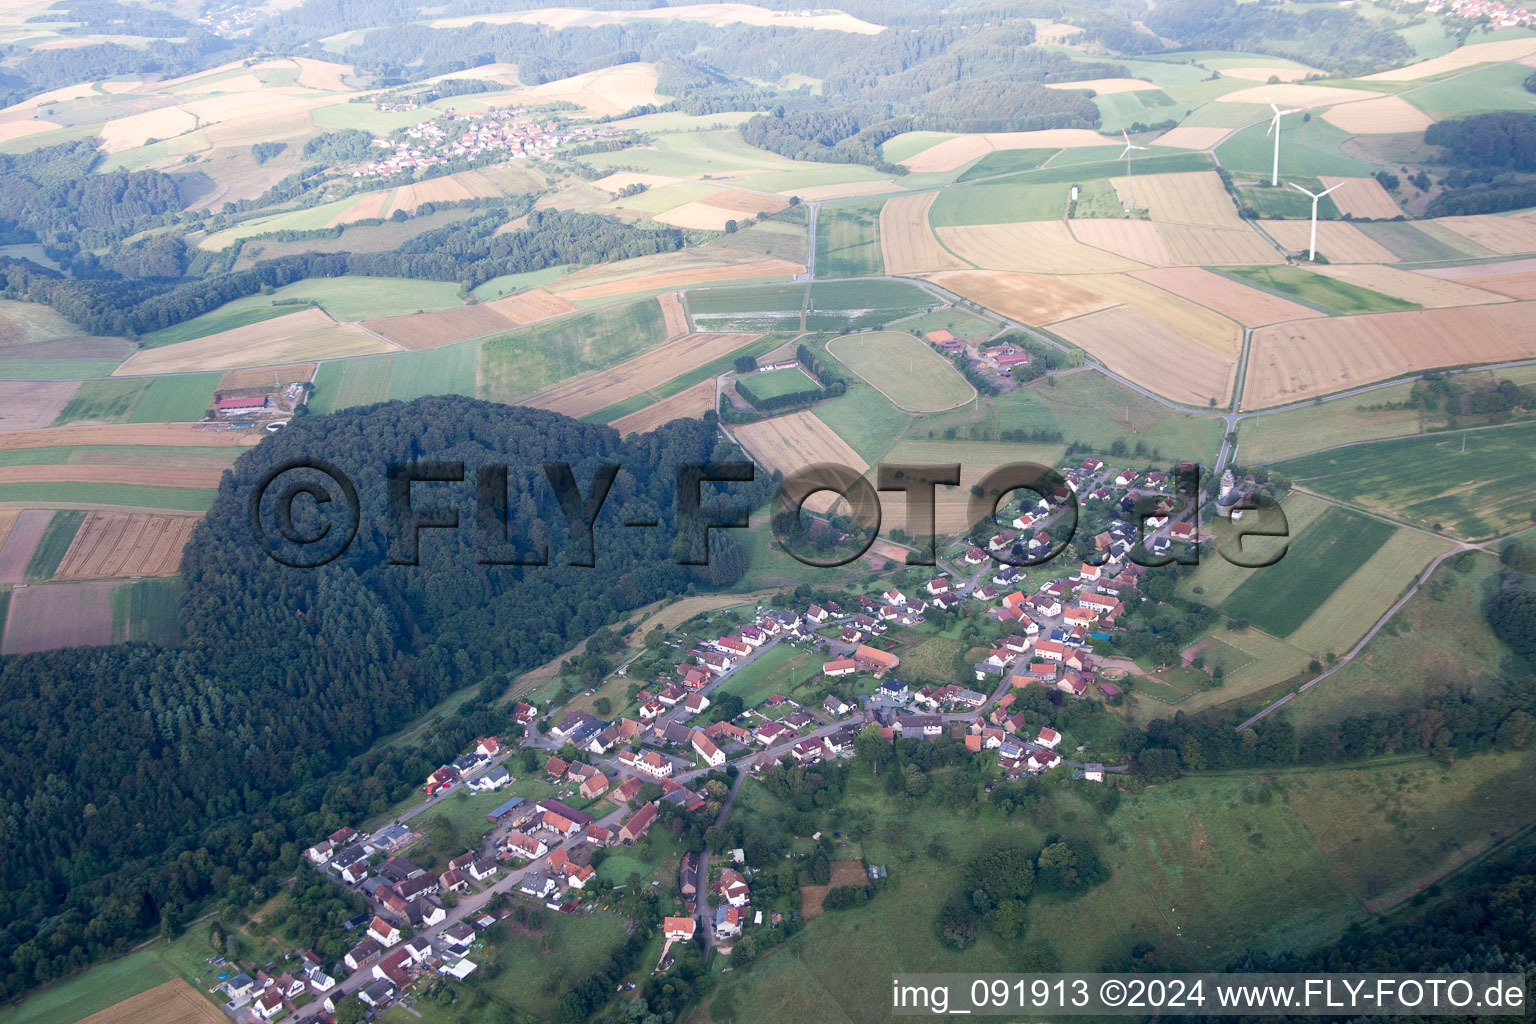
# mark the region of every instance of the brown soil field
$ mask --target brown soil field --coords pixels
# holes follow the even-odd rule
[[[938,235],[954,253],[983,269],[1057,274],[1106,273],[1141,269],[1143,264],[1078,240],[1062,221],[1050,221],[939,228]],[[1114,224],[1137,222],[1107,221],[1101,223]],[[1077,221],[1074,225],[1101,222]]]
[[[1320,180],[1324,188],[1342,185],[1330,195],[1341,213],[1355,218],[1391,220],[1403,213],[1384,187],[1374,177],[1342,177],[1322,176]]]
[[[734,427],[735,436],[754,458],[770,471],[777,470],[787,475],[810,464],[828,462],[864,472],[869,468],[867,463],[837,434],[810,411],[806,410],[775,418]],[[839,499],[831,492],[821,492],[809,497],[804,507],[813,512],[824,513]]]
[[[956,169],[991,152],[992,146],[983,135],[961,135],[938,143],[900,162],[902,166],[915,173],[944,172]]]
[[[1216,102],[1233,103],[1249,103],[1267,106],[1271,102],[1281,106],[1308,109],[1342,103],[1354,103],[1379,98],[1385,94],[1377,92],[1299,83],[1282,83],[1274,85],[1266,84],[1240,90],[1217,97]]]
[[[314,363],[296,363],[280,366],[227,371],[221,377],[217,390],[224,391],[269,388],[279,384],[311,381],[318,365]]]
[[[808,921],[823,913],[822,904],[826,896],[832,888],[844,886],[864,886],[868,884],[868,876],[862,860],[856,859],[832,861],[829,884],[824,886],[802,886],[800,890],[802,903],[801,908],[801,916]],[[904,549],[901,556],[905,557]]]
[[[1181,333],[1126,306],[1119,306],[1053,325],[1052,331],[1084,348],[1108,368],[1146,388],[1178,402],[1204,407],[1214,398],[1218,405],[1229,401],[1237,363],[1237,352],[1224,356]]]
[[[681,288],[691,285],[767,277],[791,276],[805,271],[804,265],[785,260],[769,259],[730,265],[693,267],[647,274],[626,279],[559,289],[560,297],[572,301],[578,301],[618,296],[637,292]],[[569,281],[579,276],[573,274],[559,282]]]
[[[1206,307],[1130,275],[1101,275],[1078,278],[1078,282],[1133,310],[1149,321],[1153,321],[1222,357],[1236,357],[1241,349],[1243,333],[1240,325],[1233,320]]]
[[[700,418],[714,407],[716,382],[712,379],[700,383],[662,401],[615,420],[609,424],[623,436],[633,433],[645,433],[675,419],[686,418]]]
[[[0,539],[0,584],[16,584],[22,581],[24,571],[53,514],[52,510],[27,509],[23,510],[9,510],[10,525],[6,531],[6,536]]]
[[[1139,176],[1130,185],[1137,207],[1147,209],[1152,221],[1236,230],[1247,228],[1218,176],[1213,170],[1181,173]],[[1123,204],[1128,196],[1128,184],[1122,176],[1112,179]]]
[[[1464,283],[1433,277],[1381,264],[1336,264],[1316,266],[1311,269],[1320,274],[1429,308],[1492,304],[1510,301],[1510,297]]]
[[[24,483],[47,482],[141,484],[151,482],[156,486],[201,489],[216,489],[219,484],[223,470],[184,468],[162,465],[155,468],[152,480],[148,481],[142,467],[82,464],[38,465],[0,466],[0,483]]]
[[[1399,82],[1415,81],[1466,69],[1479,64],[1515,60],[1536,54],[1536,38],[1524,38],[1466,45],[1436,57],[1400,68],[1365,76],[1364,80]]]
[[[933,279],[937,284],[1015,320],[1034,325],[1042,325],[1092,312],[1113,305],[1114,301],[1065,277],[985,271],[962,271],[935,275]]]
[[[58,580],[100,579],[145,576],[173,576],[177,574],[182,551],[201,516],[113,512],[92,512],[87,516],[61,561],[53,579]]]
[[[1157,90],[1160,86],[1142,79],[1119,77],[1055,83],[1049,83],[1045,87],[1060,90],[1093,90],[1096,94],[1105,95],[1141,91]]]
[[[1400,96],[1384,96],[1356,103],[1348,103],[1333,107],[1322,114],[1324,120],[1351,134],[1383,134],[1421,132],[1433,123],[1433,119]]]
[[[541,289],[530,290],[482,304],[509,319],[517,326],[576,312],[577,307],[563,297],[555,296]]]
[[[201,338],[136,353],[114,371],[114,376],[214,370],[381,353],[399,350],[358,325],[338,323],[317,307],[260,322]]]
[[[1509,256],[1536,252],[1536,220],[1526,215],[1502,216],[1491,214],[1439,218],[1430,223],[1446,228],[1462,237],[1486,248],[1497,254]]]
[[[662,312],[667,341],[675,340],[689,333],[688,317],[678,292],[668,292],[657,295],[657,300]]]
[[[786,208],[789,204],[787,197],[775,195],[762,195],[738,189],[725,189],[698,200],[701,204],[722,209],[737,216],[746,215],[754,216],[761,212],[775,213]]]
[[[1180,126],[1169,131],[1154,141],[1156,146],[1196,150],[1205,150],[1213,147],[1235,129],[1210,127]]]
[[[1523,359],[1536,356],[1536,333],[1530,330],[1536,302],[1517,302],[1477,307],[1468,306],[1321,319],[1263,328],[1254,332],[1243,398],[1243,408],[1259,408],[1303,399],[1412,372],[1446,366]]]
[[[227,428],[221,425],[175,424],[103,424],[99,425],[80,425],[12,432],[0,434],[0,450],[17,450],[41,447],[102,446],[156,446],[231,447],[255,445],[265,434],[259,430]]]
[[[417,314],[411,314],[362,322],[362,327],[406,349],[413,350],[428,348],[511,329],[516,324],[487,303]]]
[[[46,427],[52,422],[80,385],[80,381],[0,381],[0,431],[6,431]]]
[[[929,213],[939,194],[935,192],[889,199],[882,207],[879,222],[880,243],[886,274],[897,275],[963,269],[965,264],[944,248],[935,236],[929,220]]]
[[[699,333],[687,335],[620,364],[563,384],[527,399],[521,404],[554,410],[577,418],[605,408],[665,383],[689,371],[727,355],[762,336],[757,334]]]
[[[121,583],[89,582],[30,586],[12,591],[3,637],[0,641],[0,655],[20,654],[72,646],[99,646],[111,643],[113,620],[109,594]],[[158,1009],[135,1019],[157,1024],[174,1018],[164,1016]]]
[[[1250,328],[1288,320],[1311,318],[1326,315],[1318,311],[1238,282],[1199,267],[1169,267],[1134,272],[1131,276],[1188,299]]]
[[[1351,224],[1340,221],[1319,221],[1317,225],[1317,251],[1333,263],[1389,263],[1398,261],[1394,254],[1371,239]],[[1311,222],[1304,220],[1261,220],[1256,222],[1288,251],[1305,255],[1308,250]]]

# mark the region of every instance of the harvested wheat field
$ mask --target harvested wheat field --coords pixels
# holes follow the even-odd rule
[[[1116,177],[1113,182],[1123,205],[1133,192],[1136,207],[1147,209],[1152,221],[1236,230],[1246,228],[1220,178],[1213,170],[1138,177],[1129,187],[1124,178]]]
[[[43,447],[101,446],[159,446],[232,447],[254,445],[262,439],[263,431],[215,424],[172,423],[168,424],[93,424],[0,433],[0,450],[20,450]]]
[[[55,129],[62,126],[48,121],[32,119],[17,119],[0,122],[0,144]]]
[[[1267,83],[1272,76],[1283,82],[1298,82],[1309,74],[1319,73],[1317,69],[1305,66],[1295,66],[1271,64],[1264,65],[1223,68],[1218,71],[1222,77]]]
[[[394,195],[393,190],[381,190],[365,194],[354,203],[341,210],[327,222],[326,227],[338,227],[364,220],[386,217]]]
[[[902,166],[915,173],[944,172],[954,170],[993,151],[992,145],[981,135],[961,135],[940,142],[900,162]]]
[[[1422,271],[1418,273],[1442,279],[1456,281],[1520,299],[1536,299],[1536,259],[1524,259],[1470,266],[1439,268]]]
[[[605,298],[640,292],[681,288],[693,285],[760,278],[793,276],[805,272],[805,265],[781,259],[769,259],[737,264],[693,267],[647,274],[620,280],[560,289],[560,298],[575,301]],[[572,275],[561,282],[568,281],[578,276]]]
[[[432,21],[433,28],[467,27],[477,23],[524,23],[544,25],[557,30],[572,27],[590,28],[618,24],[631,19],[664,20],[700,20],[715,25],[742,23],[756,26],[832,30],[864,34],[879,34],[883,27],[840,12],[831,12],[814,14],[771,10],[742,3],[700,3],[638,10],[600,11],[581,8],[552,7],[521,11],[447,17]]]
[[[615,195],[625,188],[638,184],[644,185],[649,189],[680,182],[688,179],[666,175],[625,171],[619,171],[593,181],[592,184]]]
[[[1340,221],[1318,221],[1317,226],[1317,251],[1333,263],[1386,263],[1397,262],[1397,256],[1374,241],[1353,225]],[[1305,220],[1262,220],[1255,222],[1289,252],[1306,255],[1309,246],[1310,222]]]
[[[89,582],[42,585],[13,589],[0,645],[0,655],[22,654],[71,646],[99,646],[111,643],[113,622],[110,595],[119,584],[111,582]],[[123,1024],[162,1024],[173,1021],[192,1020],[213,1022],[226,1019],[183,982],[179,982],[191,997],[202,1002],[215,1017],[182,1018],[170,1015],[161,1000],[140,1004],[132,1016],[107,1017],[125,1004],[110,1008],[85,1019],[100,1024],[119,1021]]]
[[[1242,407],[1255,408],[1296,401],[1408,373],[1448,366],[1494,362],[1536,357],[1536,333],[1529,328],[1536,314],[1536,302],[1517,302],[1489,306],[1448,308],[1328,318],[1264,328],[1253,333]]]
[[[984,136],[995,150],[1070,148],[1102,146],[1113,143],[1114,139],[1088,129],[1076,129],[1059,128],[1029,131],[988,133]]]
[[[516,325],[523,325],[575,312],[577,307],[563,297],[557,296],[541,289],[532,289],[483,304]]]
[[[687,418],[698,418],[715,408],[716,381],[710,378],[662,401],[612,421],[609,425],[618,431],[622,437],[633,433],[646,433],[676,419]]]
[[[143,146],[151,139],[165,139],[191,132],[198,127],[197,115],[179,107],[170,106],[114,119],[101,126],[97,133],[101,140],[100,149],[109,154]]]
[[[229,369],[398,351],[398,347],[385,342],[358,325],[338,323],[318,307],[193,340],[135,353],[113,372],[119,376]]]
[[[1415,81],[1466,69],[1481,64],[1516,60],[1536,54],[1536,38],[1523,38],[1465,45],[1439,56],[1403,67],[1365,76],[1364,80],[1395,82]]]
[[[657,76],[654,66],[647,63],[630,63],[610,67],[520,90],[513,96],[516,103],[535,103],[570,102],[582,107],[588,114],[598,116],[622,114],[636,106],[663,102],[655,93]]]
[[[387,212],[391,213],[397,209],[412,213],[424,202],[454,202],[468,199],[494,197],[502,194],[502,189],[477,170],[469,170],[398,187],[394,192],[394,199]]]
[[[691,229],[721,231],[725,230],[730,222],[754,216],[759,212],[772,212],[787,205],[787,199],[781,196],[759,196],[739,190],[730,190],[717,194],[727,199],[729,206],[710,201],[714,197],[688,202],[651,215],[653,220],[673,226]]]
[[[939,238],[957,255],[983,269],[1041,273],[1110,273],[1143,268],[1143,264],[1082,242],[1060,221],[1049,221],[938,228]],[[1106,220],[1105,224],[1136,223]]]
[[[1382,264],[1331,264],[1310,267],[1316,273],[1429,308],[1492,304],[1511,301],[1509,297],[1464,283],[1432,277]]]
[[[929,212],[939,193],[935,192],[890,199],[882,206],[879,223],[879,233],[885,273],[893,275],[916,274],[931,271],[957,270],[966,267],[963,262],[943,248],[930,225]]]
[[[757,334],[699,333],[684,336],[625,362],[560,385],[527,399],[522,404],[556,411],[577,418],[608,407],[663,384],[687,372],[726,356],[761,337]]]
[[[860,181],[804,187],[792,187],[779,190],[781,196],[796,196],[805,201],[820,201],[872,195],[903,190],[892,181],[883,180]]]
[[[1111,370],[1144,387],[1177,402],[1204,407],[1214,401],[1220,405],[1229,399],[1236,370],[1238,349],[1222,354],[1128,306],[1118,306],[1053,325],[1053,332],[1082,347]]]
[[[1160,224],[1149,221],[1122,219],[1074,219],[1071,224],[1072,231],[1079,241],[1151,266],[1267,265],[1284,262],[1282,256],[1259,235],[1247,227],[1231,230],[1191,225]]]
[[[807,410],[767,420],[736,426],[734,432],[738,440],[756,460],[770,472],[779,471],[787,475],[806,466],[818,463],[832,463],[862,472],[869,468],[867,463],[838,435],[812,412]],[[810,497],[803,506],[812,512],[825,513],[839,499],[831,492],[820,492]]]
[[[1213,148],[1235,129],[1216,127],[1179,126],[1169,131],[1155,140],[1154,146],[1195,150],[1207,150]]]
[[[775,213],[788,208],[789,198],[775,194],[767,195],[750,192],[740,189],[725,189],[711,194],[698,200],[701,204],[722,209],[736,215],[756,215],[760,213]]]
[[[1319,311],[1257,289],[1199,267],[1169,267],[1134,272],[1131,276],[1197,303],[1250,328],[1289,320],[1311,318],[1325,315]]]
[[[236,370],[225,372],[219,380],[218,391],[246,390],[276,387],[285,384],[311,381],[318,365],[314,363],[296,363],[279,366]]]
[[[1355,103],[1346,103],[1330,108],[1322,114],[1322,119],[1352,135],[1421,132],[1433,123],[1433,119],[1400,96],[1384,96]]]
[[[8,431],[44,427],[51,423],[80,386],[80,381],[0,381],[0,431]]]
[[[0,508],[0,551],[3,551],[6,540],[21,514],[21,510],[12,508]],[[0,582],[5,581],[3,574],[0,574]]]
[[[222,469],[204,469],[157,465],[149,474],[143,466],[65,464],[61,465],[34,465],[0,466],[0,483],[60,483],[151,484],[161,487],[200,489],[214,489],[218,487],[222,473]]]
[[[488,303],[443,310],[364,321],[359,325],[405,349],[414,350],[432,347],[509,330],[516,324]]]
[[[1322,176],[1320,180],[1324,188],[1340,187],[1330,195],[1341,214],[1358,219],[1392,219],[1401,215],[1402,211],[1385,188],[1373,177],[1344,177]]]
[[[355,66],[303,57],[296,57],[292,60],[299,68],[298,83],[303,86],[324,91],[345,91],[348,87],[343,83],[343,78],[355,74]]]
[[[1119,77],[1054,83],[1048,83],[1045,87],[1058,90],[1091,90],[1100,95],[1109,95],[1132,92],[1156,90],[1160,87],[1153,83],[1136,78]]]
[[[1027,132],[1001,132],[958,136],[941,142],[902,161],[902,165],[914,172],[945,172],[954,170],[990,152],[1017,149],[1034,149],[1069,148],[1106,145],[1113,141],[1088,129],[1047,129]]]
[[[1221,357],[1235,357],[1241,350],[1243,335],[1241,325],[1226,316],[1132,275],[1093,275],[1075,279],[1080,283],[1119,304],[1134,310],[1143,318],[1157,323]]]
[[[985,307],[1022,323],[1042,325],[1109,307],[1115,302],[1067,277],[985,271],[961,271],[934,275],[935,283]]]
[[[1536,220],[1525,215],[1503,216],[1492,214],[1437,218],[1429,223],[1446,229],[1499,255],[1512,256],[1536,252]]]
[[[1383,97],[1384,93],[1301,83],[1283,83],[1272,85],[1266,84],[1240,90],[1217,97],[1215,102],[1228,103],[1247,103],[1267,106],[1272,102],[1280,106],[1309,109],[1343,103],[1355,103]]]
[[[688,317],[678,292],[667,292],[656,297],[662,313],[666,337],[668,341],[676,340],[689,333]]]
[[[178,572],[182,551],[201,516],[118,512],[91,512],[86,517],[53,576],[54,580],[106,579],[145,576],[174,576]]]
[[[1064,44],[1065,40],[1081,34],[1084,30],[1077,26],[1054,22],[1048,22],[1037,24],[1035,30],[1035,42],[1039,45],[1049,45]]]

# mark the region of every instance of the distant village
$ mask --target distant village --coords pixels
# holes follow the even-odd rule
[[[388,176],[404,171],[417,172],[434,166],[472,160],[492,153],[502,159],[522,159],[537,156],[566,143],[617,136],[621,130],[609,126],[535,117],[521,108],[480,112],[445,114],[398,131],[393,138],[375,137],[373,146],[389,152],[361,165],[351,173],[354,178]],[[417,109],[411,102],[382,102],[378,108],[389,113]]]

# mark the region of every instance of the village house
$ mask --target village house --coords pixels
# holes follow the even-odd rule
[[[1055,730],[1049,727],[1042,727],[1037,736],[1037,742],[1041,745],[1053,750],[1058,746],[1061,740],[1060,734]]]
[[[861,670],[874,673],[877,677],[895,668],[899,663],[899,658],[894,654],[874,648],[860,643],[851,656]]]
[[[723,902],[733,907],[742,907],[748,905],[750,898],[750,889],[745,879],[739,872],[732,868],[727,868],[722,873],[716,890]]]
[[[724,720],[712,723],[704,729],[705,734],[717,743],[729,742],[748,743],[752,736],[750,731],[732,722]]]
[[[854,658],[843,656],[824,663],[822,669],[823,675],[832,678],[853,674],[858,670]]]
[[[695,730],[692,737],[692,747],[705,764],[712,768],[717,768],[723,766],[726,759],[724,754],[714,742],[701,730]]]
[[[715,920],[715,935],[718,940],[724,941],[741,934],[745,915],[742,909],[734,906],[724,906],[716,909]]]
[[[854,710],[854,706],[835,694],[829,694],[823,701],[822,708],[825,713],[833,717],[840,717]]]
[[[678,942],[684,942],[691,941],[694,936],[697,922],[695,918],[689,917],[665,917],[664,922],[664,935],[667,940]]]
[[[380,917],[376,916],[372,919],[366,934],[383,948],[392,947],[401,940],[401,931],[394,925],[385,921]]]
[[[657,813],[656,803],[646,803],[632,814],[621,826],[618,833],[618,840],[625,846],[631,845],[646,834],[654,821]]]
[[[699,714],[710,706],[710,700],[701,693],[693,693],[684,698],[683,705],[685,712],[691,716]]]

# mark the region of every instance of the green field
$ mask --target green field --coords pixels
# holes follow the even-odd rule
[[[420,351],[408,352],[393,356],[387,398],[408,400],[431,395],[450,394],[475,395],[477,388],[477,366],[480,354],[480,342],[470,341]]]
[[[736,358],[745,355],[759,358],[783,344],[786,336],[770,334],[688,373],[673,379],[660,386],[638,394],[581,418],[584,422],[608,423],[679,393],[694,385],[731,371]]]
[[[228,303],[206,316],[217,314],[231,315],[250,308],[266,308],[280,301],[306,300],[318,304],[339,321],[353,321],[380,318],[455,307],[463,304],[457,283],[422,279],[349,276],[339,277],[319,277],[302,280],[278,289],[269,295],[254,295]]]
[[[314,390],[308,403],[311,412],[326,413],[357,405],[364,405],[387,400],[393,365],[393,356],[375,357],[326,362],[320,365],[314,381]]]
[[[73,510],[60,510],[52,515],[28,562],[23,575],[26,580],[34,582],[48,580],[53,576],[85,518],[86,512]]]
[[[789,368],[748,375],[741,380],[759,399],[768,399],[818,389],[819,385],[812,377],[799,368]]]
[[[569,274],[575,268],[565,265],[560,265],[539,270],[516,274],[503,275],[491,279],[471,290],[478,301],[489,301],[542,285]]]
[[[845,394],[819,405],[815,414],[856,450],[863,459],[873,465],[891,449],[896,439],[913,421],[911,415],[897,408],[887,396],[865,382],[850,371],[847,375],[848,390]],[[824,352],[824,346],[817,346]]]
[[[1485,112],[1505,110],[1530,111],[1532,95],[1522,86],[1532,71],[1522,63],[1510,62],[1481,68],[1415,89],[1405,94],[1405,99],[1437,120]]]
[[[1035,184],[1033,174],[1015,180],[985,183],[945,189],[930,210],[930,221],[934,227],[977,225],[1014,222],[1058,220],[1064,216],[1070,190],[1068,183]]]
[[[121,465],[153,466],[173,461],[188,468],[224,468],[232,464],[242,449],[227,446],[77,445],[0,450],[0,466],[27,466],[64,465],[74,463],[97,464],[115,462]]]
[[[995,151],[984,156],[964,172],[957,180],[961,182],[1036,168],[1047,161],[1059,151],[1055,149],[1045,148]]]
[[[1237,190],[1243,204],[1253,209],[1260,219],[1311,219],[1311,199],[1290,186],[1291,181],[1316,194],[1325,188],[1317,178],[1303,175],[1290,175],[1282,178],[1278,186],[1270,186],[1270,179],[1266,174],[1257,185],[1240,185]],[[1342,216],[1331,196],[1323,196],[1318,205],[1318,220],[1337,220]]]
[[[624,917],[614,912],[598,912],[588,915],[545,914],[546,928],[536,937],[514,929],[509,939],[498,946],[495,955],[502,968],[489,978],[472,975],[465,986],[491,996],[540,1020],[557,1020],[560,997],[572,981],[596,972],[627,939]]]
[[[1283,139],[1281,145],[1282,171],[1290,174],[1356,176],[1372,174],[1378,167],[1346,155],[1340,147],[1352,136],[1314,114],[1304,121],[1301,114],[1293,114],[1282,121]],[[1245,128],[1225,140],[1215,151],[1222,164],[1239,176],[1239,172],[1261,173],[1267,181],[1273,166],[1274,139],[1266,133],[1269,126],[1267,120]],[[1341,89],[1341,98],[1348,98],[1351,94]],[[1217,108],[1242,104],[1216,104]],[[1266,107],[1263,116],[1267,118],[1271,112]]]
[[[85,380],[54,420],[56,426],[77,422],[124,423],[192,422],[202,420],[210,405],[222,374],[214,372],[147,378],[129,378]]]
[[[113,642],[139,641],[166,646],[178,645],[183,638],[179,618],[179,607],[183,581],[179,578],[132,581],[114,589],[109,596],[113,617]]]
[[[279,306],[248,306],[240,308],[225,307],[180,323],[141,336],[139,340],[144,348],[154,348],[204,337],[217,333],[297,312],[307,307],[300,305],[283,305]]]
[[[882,326],[903,318],[931,311],[942,302],[922,288],[900,281],[871,280],[873,281],[819,282],[811,285],[806,321],[806,330],[833,332],[861,330]]]
[[[974,399],[976,392],[948,361],[930,346],[909,334],[894,331],[852,335],[832,341],[827,349],[853,371],[888,397],[897,407],[913,413],[934,412],[952,408]]]
[[[1286,555],[1273,565],[1255,570],[1219,607],[1229,618],[1249,620],[1258,628],[1277,637],[1285,637],[1297,630],[1325,600],[1393,536],[1394,526],[1341,508],[1329,508],[1304,530],[1292,537]]]
[[[1496,429],[1464,431],[1366,443],[1277,463],[1276,470],[1309,490],[1426,528],[1442,527],[1447,533],[1468,538],[1484,537],[1529,524],[1536,513],[1529,484],[1536,476],[1536,424],[1521,424]]]
[[[808,286],[801,284],[778,284],[753,287],[706,288],[688,291],[687,298],[689,311],[698,330],[723,331],[799,332]]]
[[[1001,330],[996,323],[982,319],[956,307],[951,307],[902,322],[902,328],[919,335],[941,329],[948,330],[958,338],[969,340],[985,339]]]
[[[216,494],[214,490],[123,484],[26,482],[22,483],[0,483],[0,501],[34,505],[78,504],[204,512],[209,509]]]
[[[1293,299],[1323,311],[1341,315],[1348,314],[1401,311],[1422,308],[1416,304],[1408,302],[1294,266],[1264,266],[1255,267],[1221,268],[1219,272],[1266,291]]]
[[[1463,247],[1454,247],[1446,241],[1425,232],[1410,222],[1357,222],[1357,227],[1371,239],[1390,251],[1402,261],[1421,262],[1462,259],[1472,255],[1488,255],[1472,242],[1466,241]]]
[[[19,1006],[0,1011],[0,1020],[7,1024],[71,1024],[172,979],[175,975],[161,963],[155,952],[143,951],[96,966],[31,996]]]
[[[652,349],[666,339],[660,306],[654,301],[642,301],[620,306],[606,307],[491,338],[479,344],[479,396],[493,401],[516,402],[579,373],[602,369]]]
[[[879,238],[879,215],[884,201],[823,208],[817,217],[816,266],[818,276],[833,278],[875,276],[885,272]]]
[[[795,696],[795,691],[814,683],[815,687],[824,688],[820,671],[823,660],[820,656],[785,643],[779,643],[757,655],[752,661],[734,673],[719,687],[721,691],[739,696],[747,708],[755,707],[774,693]]]

